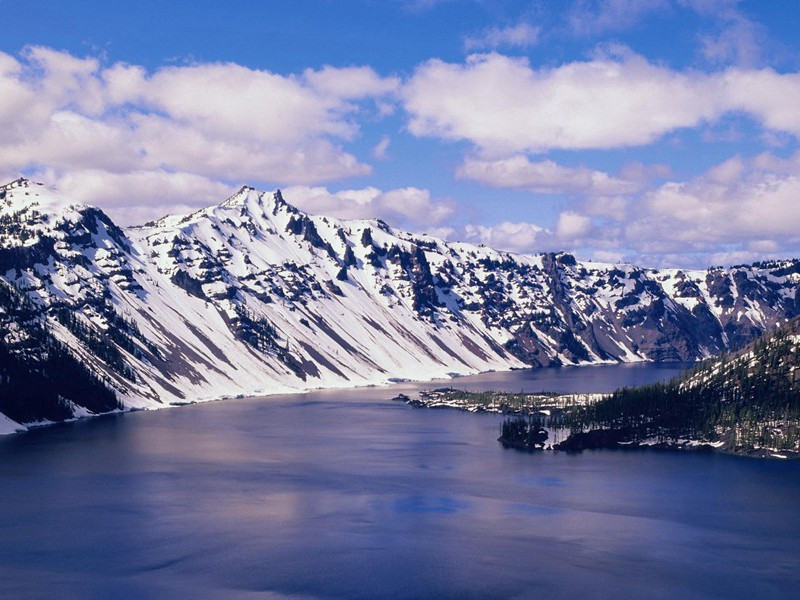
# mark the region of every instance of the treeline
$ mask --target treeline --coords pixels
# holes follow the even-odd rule
[[[95,413],[107,412],[121,407],[115,393],[72,356],[66,347],[52,336],[35,307],[25,295],[20,294],[11,286],[4,283],[0,285],[0,367],[0,412],[21,424],[44,420],[59,421],[73,416],[73,403],[82,406]],[[24,331],[17,328],[18,322],[24,325]]]
[[[4,281],[0,281],[0,411],[17,422],[28,423],[44,420],[59,421],[73,416],[73,404],[83,406],[96,414],[122,408],[116,396],[106,383],[93,374],[73,356],[66,347],[52,335],[41,312],[28,297]]]
[[[133,368],[128,365],[117,345],[124,347],[129,351],[140,351],[131,340],[118,329],[110,327],[103,333],[99,333],[85,322],[72,308],[64,307],[54,311],[56,320],[63,325],[77,338],[83,343],[92,354],[102,360],[109,368],[129,381],[136,382],[136,373]]]
[[[0,412],[17,422],[28,423],[44,420],[58,421],[73,417],[73,402],[95,413],[102,413],[122,408],[114,393],[69,354],[65,347],[54,339],[42,340],[42,357],[36,361],[25,360],[9,351],[5,344],[0,344]]]
[[[501,425],[501,434],[498,439],[504,446],[531,450],[543,448],[548,437],[548,433],[542,426],[542,419],[537,415],[533,414],[528,416],[520,416],[505,419]]]
[[[282,348],[278,341],[278,333],[276,327],[264,317],[256,315],[245,306],[235,305],[236,318],[232,324],[232,329],[237,337],[252,347],[263,352],[275,351]]]
[[[653,439],[663,442],[685,439],[719,440],[722,435],[734,436],[730,443],[737,447],[762,447],[797,451],[800,441],[800,401],[798,337],[800,322],[794,319],[770,335],[761,338],[744,350],[701,364],[682,376],[665,383],[658,383],[635,388],[623,388],[594,404],[568,412],[564,417],[564,426],[575,432],[599,429],[618,429],[630,441]]]

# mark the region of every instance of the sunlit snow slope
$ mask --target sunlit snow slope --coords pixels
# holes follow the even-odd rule
[[[19,179],[0,188],[0,412],[19,424],[62,419],[123,408],[150,407],[236,395],[382,383],[398,378],[423,379],[495,369],[611,361],[686,360],[708,356],[745,341],[796,312],[800,263],[793,261],[705,271],[655,270],[577,262],[570,254],[520,255],[398,231],[379,221],[346,221],[304,214],[275,194],[244,188],[223,203],[185,216],[170,216],[141,227],[120,229],[99,209],[75,205],[42,185]],[[15,428],[3,420],[0,431]]]

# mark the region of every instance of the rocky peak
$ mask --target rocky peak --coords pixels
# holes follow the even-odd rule
[[[12,214],[24,212],[35,207],[51,211],[66,207],[74,204],[67,199],[59,195],[53,190],[49,189],[41,183],[33,182],[24,178],[19,178],[0,187],[0,214]]]
[[[34,246],[44,237],[54,239],[68,239],[79,230],[97,233],[98,229],[106,227],[118,234],[122,233],[100,209],[79,203],[42,183],[34,182],[24,178],[20,178],[0,187],[0,248],[11,248],[17,246]]]
[[[262,192],[246,185],[222,203],[187,215],[170,216],[123,233],[98,209],[77,206],[43,186],[20,180],[0,188],[0,277],[8,283],[9,294],[34,299],[39,323],[68,347],[92,373],[128,395],[128,406],[153,406],[159,403],[227,394],[386,382],[395,377],[429,378],[491,369],[610,361],[689,360],[710,356],[752,336],[799,311],[800,262],[794,260],[707,271],[658,270],[584,262],[565,252],[528,256],[403,232],[377,220],[348,221],[302,213],[286,201],[280,191]],[[0,298],[0,346],[21,336],[26,324],[14,317],[10,300]],[[23,212],[2,211],[12,205]]]

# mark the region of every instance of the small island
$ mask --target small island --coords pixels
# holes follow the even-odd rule
[[[448,408],[471,412],[484,412],[515,415],[527,415],[535,413],[550,414],[554,412],[562,412],[567,409],[589,405],[603,398],[604,394],[558,394],[545,392],[533,393],[513,393],[498,391],[470,391],[446,387],[420,391],[417,398],[412,398],[404,394],[400,394],[392,399],[417,408]]]
[[[717,451],[747,456],[783,459],[800,459],[800,317],[795,317],[739,351],[703,362],[671,381],[632,388],[622,388],[610,394],[562,394],[486,391],[477,392],[445,388],[423,391],[414,399],[404,395],[395,398],[415,407],[453,409],[504,414],[506,418],[501,425],[498,441],[506,447],[527,450],[580,451],[590,449],[631,449],[646,448],[695,451]]]

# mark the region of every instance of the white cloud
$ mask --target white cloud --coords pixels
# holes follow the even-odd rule
[[[411,187],[383,191],[374,187],[358,189],[348,189],[332,192],[324,187],[293,186],[282,190],[287,201],[307,212],[346,219],[371,218],[381,218],[396,226],[409,226],[432,233],[439,226],[452,215],[455,209],[455,202],[446,198],[433,198],[428,190]]]
[[[71,188],[73,180],[110,189],[108,205],[115,205],[113,187],[100,183],[123,180],[140,182],[140,195],[130,197],[131,206],[155,205],[166,211],[164,194],[178,201],[169,190],[214,189],[228,189],[228,185],[219,181],[273,182],[281,184],[309,184],[368,174],[371,168],[342,147],[359,134],[358,119],[370,112],[378,116],[392,100],[399,80],[381,77],[369,67],[324,68],[286,76],[229,63],[213,63],[163,67],[151,72],[140,66],[118,63],[107,67],[95,58],[82,58],[47,48],[28,47],[17,57],[0,52],[0,161],[7,172],[47,172],[49,180]],[[158,186],[143,185],[144,181],[160,181]]]
[[[529,252],[535,250],[542,241],[549,236],[549,232],[537,225],[532,223],[506,221],[490,226],[467,224],[464,229],[464,240],[474,243],[485,244],[491,247],[519,252]]]
[[[525,252],[583,249],[584,255],[606,262],[627,261],[650,266],[699,267],[717,264],[734,264],[795,255],[800,249],[800,151],[786,159],[767,152],[752,158],[735,156],[709,169],[701,175],[686,181],[668,181],[626,196],[587,196],[573,202],[571,208],[560,212],[552,229],[531,223],[505,221],[494,225],[470,225],[450,236],[506,249]]]
[[[508,158],[488,161],[469,157],[457,168],[456,173],[458,177],[475,180],[492,187],[525,189],[536,193],[551,194],[613,195],[633,193],[641,188],[641,182],[616,178],[601,171],[593,170],[583,166],[577,167],[568,167],[560,165],[551,160],[533,162],[523,155],[515,155]]]
[[[464,45],[466,50],[496,49],[502,47],[514,47],[524,49],[537,44],[541,32],[540,28],[523,22],[505,27],[492,27],[484,30],[477,35],[465,38]]]
[[[391,142],[391,138],[385,135],[381,139],[375,146],[372,151],[372,154],[375,159],[381,160],[385,160],[387,157],[387,151],[389,146]]]
[[[303,74],[303,79],[315,89],[328,97],[354,100],[366,98],[379,98],[395,92],[401,83],[397,77],[381,77],[372,69],[366,66],[337,68],[329,66],[325,66],[319,70],[306,69]]]
[[[569,240],[574,240],[586,237],[592,231],[592,222],[589,217],[570,211],[563,211],[559,216],[556,226],[556,234],[560,239]]]
[[[761,27],[754,23],[742,17],[733,18],[718,34],[711,34],[701,37],[701,53],[708,61],[714,64],[735,64],[746,67],[752,67],[762,63],[762,50],[764,46],[766,36]]]
[[[717,17],[726,15],[735,10],[741,0],[677,0],[679,5],[692,10],[703,16]]]
[[[554,69],[533,70],[526,59],[487,54],[470,56],[464,64],[452,64],[437,60],[428,61],[418,68],[405,88],[406,108],[411,115],[410,130],[416,135],[468,140],[485,151],[505,153],[531,151],[535,152],[553,148],[602,148],[647,144],[671,129],[696,125],[701,119],[713,117],[718,110],[714,98],[709,98],[692,78],[649,63],[641,57],[629,55],[621,59],[601,58],[586,62],[569,63]]]
[[[114,173],[97,169],[73,170],[63,176],[50,168],[32,174],[34,179],[55,187],[67,196],[80,203],[102,207],[119,225],[137,225],[173,213],[189,212],[219,202],[233,193],[236,188],[202,176],[186,173],[171,173],[157,170]]]
[[[784,175],[762,171],[752,171],[745,176],[732,182],[721,182],[708,174],[684,183],[670,182],[645,196],[643,206],[646,211],[645,218],[628,228],[632,238],[652,238],[656,227],[663,229],[671,239],[697,245],[717,242],[740,243],[755,238],[799,238],[800,227],[800,174]]]
[[[651,62],[626,50],[618,48],[587,61],[567,63],[554,68],[533,68],[526,58],[512,58],[495,53],[471,55],[461,64],[449,63],[436,59],[425,62],[417,68],[402,92],[409,119],[409,129],[414,135],[469,141],[483,154],[496,158],[523,152],[542,152],[552,149],[620,148],[650,144],[669,132],[714,121],[727,114],[744,113],[755,117],[768,129],[800,135],[800,111],[796,110],[796,98],[800,97],[800,73],[782,74],[770,69],[751,69],[733,68],[720,72],[678,71]]]
[[[733,64],[746,67],[754,67],[763,63],[763,55],[775,45],[764,26],[749,19],[739,8],[740,0],[577,0],[567,12],[565,19],[569,33],[579,36],[597,36],[604,33],[617,32],[633,29],[649,16],[673,16],[681,9],[688,9],[704,20],[701,32],[697,37],[700,56],[712,65],[728,65]]]
[[[765,257],[763,252],[739,251],[734,251],[730,252],[718,252],[710,254],[707,259],[709,265],[714,266],[728,266],[742,264],[750,264],[759,260],[763,260]]]
[[[765,52],[771,50],[774,45],[764,26],[749,19],[739,8],[740,0],[678,0],[678,4],[695,12],[702,17],[709,20],[704,33],[699,36],[701,56],[712,64],[734,64],[744,67],[753,67],[762,63]]]
[[[592,259],[599,262],[618,264],[624,262],[626,258],[625,254],[623,252],[619,252],[602,250],[595,250],[592,255]]]
[[[401,4],[405,9],[411,12],[423,12],[453,1],[454,0],[394,0]]]
[[[588,197],[582,203],[583,209],[588,215],[592,216],[608,218],[618,221],[623,221],[626,217],[629,211],[632,199],[628,197],[614,196],[600,196],[596,197]]]
[[[769,253],[776,254],[779,250],[779,244],[774,240],[768,240],[754,240],[747,243],[748,250],[759,253]]]
[[[559,216],[554,229],[546,228],[534,223],[505,221],[492,225],[467,224],[463,229],[452,231],[448,237],[452,239],[461,239],[474,243],[484,244],[494,248],[526,253],[531,252],[570,250],[582,244],[587,237],[593,233],[593,223],[589,217],[570,211],[564,211]]]
[[[473,55],[458,65],[433,59],[420,65],[404,85],[367,67],[324,68],[287,76],[225,63],[172,66],[150,71],[138,65],[105,65],[99,60],[32,46],[16,57],[0,52],[0,164],[10,180],[22,170],[61,188],[74,198],[103,207],[127,224],[220,201],[240,182],[281,184],[289,200],[309,211],[347,218],[380,217],[395,225],[520,251],[586,248],[607,254],[690,262],[692,252],[717,257],[772,256],[800,248],[800,152],[785,159],[769,152],[750,159],[736,156],[687,181],[675,181],[667,166],[630,163],[611,174],[588,166],[565,166],[544,157],[533,159],[527,155],[552,149],[616,148],[650,143],[679,128],[718,123],[729,114],[746,114],[761,122],[765,135],[784,140],[800,135],[800,74],[741,66],[709,73],[674,70],[618,48],[585,61],[535,69],[527,60],[495,54]],[[399,97],[404,102],[412,134],[468,141],[472,146],[456,175],[488,186],[575,197],[548,227],[509,220],[493,225],[455,226],[455,203],[416,186],[387,190],[370,187],[332,192],[316,184],[370,173],[370,168],[346,148],[360,133],[360,122],[390,114]],[[387,135],[371,150],[375,159],[385,158],[391,141]]]
[[[595,219],[588,244],[612,251],[630,250],[638,255],[638,260],[647,264],[703,265],[740,263],[760,259],[792,255],[800,249],[800,152],[788,158],[780,158],[768,152],[750,159],[735,156],[709,169],[701,175],[687,181],[671,181],[627,200],[624,209],[616,216],[620,223],[619,227],[602,227]],[[579,213],[589,218],[599,215],[607,217],[587,203]]]
[[[429,227],[425,228],[425,233],[431,236],[446,240],[460,241],[459,234],[455,228],[446,226],[442,226],[438,227]]]

